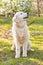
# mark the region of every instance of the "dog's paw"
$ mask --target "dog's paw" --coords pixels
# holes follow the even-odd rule
[[[20,58],[20,56],[15,56],[15,58]]]
[[[21,56],[26,57],[28,56],[24,54],[24,55]]]
[[[34,52],[34,49],[28,49],[28,51],[30,51]]]

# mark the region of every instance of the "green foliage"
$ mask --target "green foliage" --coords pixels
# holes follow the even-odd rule
[[[31,1],[28,0],[23,2],[23,7],[22,8],[24,12],[30,12],[31,10]]]
[[[0,0],[0,5],[2,1],[3,0]]]

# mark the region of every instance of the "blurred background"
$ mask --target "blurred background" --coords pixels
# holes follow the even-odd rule
[[[0,15],[5,15],[5,16],[14,14],[15,12],[20,11],[29,12],[31,16],[32,14],[33,16],[38,14],[38,16],[43,15],[43,0],[0,0]]]

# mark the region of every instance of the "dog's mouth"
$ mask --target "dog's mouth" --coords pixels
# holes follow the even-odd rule
[[[22,19],[27,19],[28,17],[29,16],[25,17]]]

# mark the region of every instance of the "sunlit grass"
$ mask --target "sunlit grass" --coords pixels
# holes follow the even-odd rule
[[[29,28],[30,30],[35,31],[43,31],[43,25],[37,24],[32,24],[34,25],[30,25]]]

